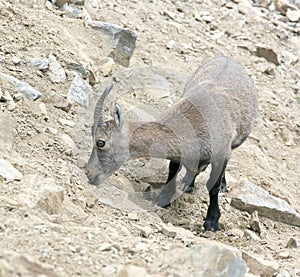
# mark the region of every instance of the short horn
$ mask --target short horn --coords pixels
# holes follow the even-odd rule
[[[105,99],[112,89],[113,88],[113,84],[110,84],[104,91],[100,98],[99,99],[95,107],[94,116],[94,124],[100,125],[98,124],[104,123],[104,110],[103,112],[104,103]]]

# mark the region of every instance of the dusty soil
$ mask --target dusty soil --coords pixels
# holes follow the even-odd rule
[[[7,101],[0,101],[0,111],[9,123],[5,131],[10,130],[12,140],[1,150],[0,157],[6,159],[23,174],[23,181],[7,181],[1,178],[0,211],[0,236],[2,256],[8,251],[16,253],[43,264],[58,276],[114,276],[121,266],[128,263],[146,267],[148,272],[156,276],[164,276],[165,272],[152,265],[159,255],[175,247],[188,247],[202,243],[207,240],[216,240],[279,265],[279,270],[288,270],[291,276],[300,276],[300,259],[299,248],[285,248],[289,238],[295,238],[300,245],[299,228],[261,217],[262,229],[258,240],[250,240],[239,232],[249,229],[249,214],[231,207],[229,203],[235,186],[241,186],[243,179],[247,179],[267,190],[271,194],[287,201],[296,211],[300,212],[299,184],[300,176],[300,48],[299,25],[286,22],[286,17],[273,10],[255,6],[249,1],[87,1],[85,7],[93,19],[116,24],[133,30],[138,36],[136,48],[128,69],[115,64],[110,75],[103,77],[103,68],[108,60],[108,42],[96,31],[86,26],[82,7],[77,7],[82,16],[77,19],[55,8],[46,8],[45,1],[8,0],[0,3],[0,72],[9,74],[29,84],[44,95],[36,101],[31,101],[20,95],[14,86],[0,79],[1,92],[8,91],[17,105],[10,108]],[[133,188],[162,184],[166,177],[166,165],[164,161],[152,162],[143,159],[129,163],[108,180],[108,184],[114,185],[111,190],[102,191],[88,185],[81,167],[86,160],[90,150],[90,127],[92,107],[87,110],[75,103],[68,111],[60,106],[67,106],[67,94],[74,77],[70,64],[79,64],[92,70],[97,78],[93,88],[95,100],[113,76],[121,81],[115,92],[124,107],[134,106],[146,110],[145,116],[156,116],[162,108],[170,105],[179,98],[186,78],[205,60],[218,55],[232,55],[241,62],[255,82],[259,93],[259,114],[255,128],[247,141],[233,153],[227,172],[228,188],[220,200],[222,214],[220,231],[209,239],[204,238],[202,226],[206,211],[208,198],[205,186],[205,173],[198,178],[195,191],[191,194],[179,196],[168,210],[161,210],[151,205],[138,212],[141,205],[127,204],[135,202],[115,203],[106,194],[114,195],[118,202],[123,196],[116,187],[126,184],[125,192]],[[53,182],[63,189],[64,199],[58,211],[50,212],[30,205],[24,199],[32,193],[24,180],[33,175],[38,175],[41,183]],[[68,77],[64,83],[51,83],[48,70],[40,71],[30,63],[30,59],[40,59],[53,54],[66,71]],[[191,232],[173,238],[161,233],[158,227],[162,221],[171,223]],[[280,60],[278,66],[256,55],[252,49],[261,45],[274,50]],[[141,236],[141,229],[147,225],[152,231],[148,238]],[[40,103],[45,103],[46,114],[40,110]],[[162,98],[159,93],[162,89],[167,94]],[[158,77],[165,76],[157,87]]]

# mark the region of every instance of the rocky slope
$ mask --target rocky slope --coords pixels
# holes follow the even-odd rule
[[[250,1],[128,1],[73,1],[60,9],[49,1],[8,0],[0,3],[0,226],[0,276],[147,276],[244,276],[300,276],[299,231],[300,129],[300,25],[296,0],[286,14],[281,2],[258,1],[255,5]],[[145,199],[165,181],[167,167],[165,161],[151,161],[144,159],[128,163],[111,177],[100,188],[90,187],[82,170],[91,149],[90,127],[94,103],[105,86],[114,78],[117,84],[110,102],[116,97],[127,112],[126,116],[140,120],[155,118],[161,110],[172,104],[180,97],[186,78],[205,60],[216,55],[232,55],[242,63],[256,83],[259,94],[259,114],[255,128],[246,143],[233,153],[227,172],[228,189],[221,197],[221,230],[216,234],[204,233],[202,226],[208,199],[205,184],[206,173],[199,175],[194,193],[180,195],[168,210],[161,210]],[[125,43],[134,49],[131,59],[118,48],[118,36],[110,34],[117,28],[113,23],[130,31]],[[247,184],[251,184],[252,198],[266,197],[259,204],[241,203]],[[91,20],[109,23],[107,33],[91,26]],[[276,203],[269,209],[267,203]],[[264,190],[263,195],[256,186]]]

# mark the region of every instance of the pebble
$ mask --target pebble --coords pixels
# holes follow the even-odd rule
[[[292,10],[288,9],[286,15],[288,19],[292,22],[298,22],[300,18],[300,10]]]
[[[260,234],[261,232],[261,224],[259,220],[258,213],[259,212],[255,211],[251,214],[250,219],[250,228],[251,230]]]
[[[113,59],[112,58],[108,58],[108,60],[102,67],[101,72],[104,77],[107,77],[111,75],[113,70],[113,69],[116,65]]]
[[[22,173],[12,166],[7,160],[1,159],[0,160],[0,176],[7,180],[21,180],[23,176]]]
[[[245,230],[244,233],[244,237],[248,239],[253,239],[251,240],[259,241],[260,239],[260,238],[256,233],[251,231],[252,230]]]
[[[167,44],[166,43],[166,48],[170,50],[171,49],[173,49],[176,44],[176,41],[174,40],[169,40]]]
[[[107,266],[103,268],[102,267],[101,272],[104,277],[108,277],[112,276],[117,272],[117,268],[113,266]]]
[[[65,118],[60,118],[59,121],[62,125],[71,126],[69,127],[74,127],[75,126],[75,122],[73,120],[63,119]]]
[[[296,240],[294,238],[290,238],[287,243],[286,246],[286,248],[297,248],[298,247],[297,244]]]
[[[278,253],[278,257],[282,259],[286,259],[290,257],[290,253],[286,251],[282,252],[280,252]]]
[[[150,277],[150,276],[145,268],[130,264],[123,266],[120,270],[117,275],[117,277]]]
[[[15,65],[16,65],[20,64],[21,60],[19,57],[15,56],[13,56],[12,61]]]
[[[107,251],[111,250],[112,246],[111,243],[101,243],[100,248],[99,246],[99,250],[102,251],[100,252]]]
[[[50,72],[49,74],[50,80],[54,83],[65,83],[66,79],[66,74],[64,70],[60,64],[57,60],[55,56],[50,54],[49,57],[49,68]]]
[[[48,69],[49,64],[49,60],[45,58],[43,59],[38,60],[34,59],[30,60],[30,63],[36,67],[40,70],[42,71]]]
[[[166,224],[168,225],[164,224],[161,226],[161,230],[162,234],[166,235],[164,236],[172,237],[176,237],[177,233],[177,232],[174,226],[173,227],[170,223]]]
[[[76,73],[75,77],[71,85],[67,95],[67,100],[68,98],[69,103],[73,104],[74,103],[78,103],[83,106],[88,107],[89,107],[90,103],[93,93],[92,89],[88,82],[87,82],[80,76],[81,75]]]
[[[144,226],[146,227],[139,227],[139,230],[140,232],[143,237],[148,238],[153,232],[152,228],[148,226]]]

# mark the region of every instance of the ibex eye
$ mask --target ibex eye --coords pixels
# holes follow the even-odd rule
[[[101,148],[105,146],[105,141],[104,140],[100,140],[100,139],[96,141],[96,143],[97,147]]]

